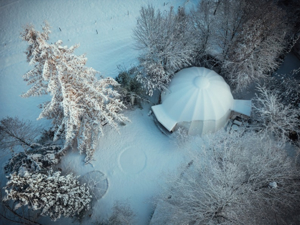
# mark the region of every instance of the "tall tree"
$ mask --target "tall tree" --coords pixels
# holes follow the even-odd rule
[[[190,64],[193,58],[194,50],[194,40],[190,38],[189,27],[190,27],[189,18],[185,13],[184,8],[179,8],[177,12],[171,7],[169,12],[163,14],[160,10],[156,10],[151,6],[149,4],[147,8],[143,7],[140,11],[140,17],[138,18],[137,25],[134,31],[134,37],[137,42],[137,48],[142,51],[140,58],[141,69],[138,78],[144,85],[149,94],[152,95],[154,90],[165,90],[175,72]]]
[[[277,6],[275,2],[271,0],[231,0],[225,1],[204,0],[200,2],[196,11],[192,12],[191,16],[195,30],[195,34],[194,39],[200,40],[196,44],[197,51],[203,53],[199,56],[213,55],[221,65],[221,74],[227,79],[234,90],[241,90],[246,87],[249,83],[265,76],[276,69],[280,63],[278,59],[279,55],[283,53],[288,44],[287,40],[291,30],[286,18],[284,10]]]
[[[294,133],[298,136],[300,132],[299,111],[299,107],[296,107],[291,104],[292,101],[284,104],[282,96],[275,91],[277,90],[272,90],[268,87],[264,85],[258,85],[257,90],[258,93],[254,99],[253,109],[254,109],[255,118],[259,123],[259,127],[263,130],[267,130],[269,134],[271,134],[278,138],[282,139],[284,142],[288,138],[290,134]],[[295,94],[291,90],[288,94]],[[276,87],[279,89],[284,89],[279,86]],[[290,95],[288,99],[291,100],[292,95]]]
[[[274,1],[266,0],[261,1],[255,0],[256,1],[245,0],[245,4],[243,8],[243,16],[242,27],[238,30],[235,38],[228,44],[228,53],[224,55],[224,62],[223,64],[224,72],[229,79],[232,85],[236,90],[240,90],[247,86],[250,82],[258,79],[275,70],[281,63],[278,59],[279,55],[282,54],[285,48],[288,44],[286,41],[286,35],[289,31],[289,27],[286,20],[284,11],[277,6]]]
[[[299,171],[292,161],[287,156],[283,144],[272,140],[255,132],[246,132],[242,130],[231,133],[221,131],[215,134],[206,136],[194,142],[198,148],[192,149],[190,157],[192,161],[187,166],[183,164],[184,171],[180,170],[174,177],[172,175],[167,177],[169,184],[161,195],[159,211],[155,212],[154,221],[167,221],[171,224],[283,224],[292,216],[299,215]]]
[[[33,143],[34,145],[34,143],[40,134],[41,127],[33,127],[30,121],[25,121],[21,120],[16,117],[15,118],[11,117],[6,117],[0,121],[0,149],[13,149],[15,146],[20,145],[25,147],[25,149],[30,148]]]
[[[61,45],[63,41],[58,41],[53,44],[47,44],[49,38],[50,28],[46,22],[43,28],[43,32],[36,31],[33,26],[27,26],[21,35],[24,41],[30,43],[26,53],[28,62],[35,67],[23,76],[28,85],[33,85],[26,93],[21,96],[26,97],[48,94],[52,96],[50,101],[46,102],[42,105],[42,111],[38,119],[44,118],[53,119],[55,133],[54,140],[64,134],[65,138],[65,148],[74,144],[74,140],[78,140],[78,147],[80,152],[86,152],[86,161],[91,160],[96,146],[99,135],[104,133],[102,128],[106,123],[118,130],[118,125],[116,121],[127,121],[128,119],[119,112],[126,106],[118,99],[119,93],[112,88],[119,85],[113,78],[102,78],[98,80],[96,77],[97,71],[92,68],[85,67],[87,59],[84,55],[78,56],[72,53],[80,45],[76,45],[69,48]]]
[[[60,175],[60,172],[51,172],[47,175],[40,173],[32,173],[27,171],[23,176],[15,173],[11,174],[9,180],[4,188],[7,195],[5,196],[4,201],[13,200],[15,204],[14,208],[15,210],[22,206],[28,205],[30,207],[34,210],[42,210],[41,215],[48,216],[54,221],[58,219],[62,216],[68,217],[78,215],[83,211],[89,209],[90,207],[91,196],[89,190],[85,185],[81,185],[75,176],[71,174],[64,176]]]

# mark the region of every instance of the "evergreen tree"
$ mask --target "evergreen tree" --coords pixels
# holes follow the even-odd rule
[[[85,185],[80,185],[78,179],[71,174],[66,175],[68,176],[61,176],[60,172],[50,173],[47,175],[40,173],[31,173],[27,171],[23,176],[15,173],[11,174],[9,180],[4,188],[7,195],[4,199],[4,201],[12,200],[16,203],[15,210],[22,206],[28,205],[30,207],[34,210],[42,210],[41,215],[50,216],[52,220],[56,220],[63,216],[67,217],[77,215],[83,210],[88,210],[91,197],[89,190]]]
[[[102,127],[107,124],[117,129],[118,125],[116,121],[128,121],[128,119],[119,112],[125,107],[122,102],[118,99],[119,93],[112,88],[119,85],[113,78],[96,78],[97,71],[92,68],[85,67],[87,59],[84,55],[78,56],[72,53],[80,45],[76,45],[69,48],[61,45],[63,41],[58,41],[53,44],[46,43],[49,38],[50,28],[46,22],[43,28],[43,32],[36,31],[33,26],[27,26],[22,34],[22,38],[29,43],[29,45],[26,53],[29,64],[34,65],[34,69],[31,70],[22,77],[31,87],[22,97],[38,96],[48,94],[52,95],[51,100],[42,104],[42,111],[38,119],[44,118],[53,119],[55,133],[54,141],[64,133],[65,139],[65,148],[73,145],[73,141],[77,139],[80,152],[86,152],[86,162],[91,160],[99,135],[104,133]]]

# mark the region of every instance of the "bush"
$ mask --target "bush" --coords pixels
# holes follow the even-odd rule
[[[120,74],[116,77],[116,81],[121,85],[118,88],[118,92],[120,93],[122,102],[126,105],[127,108],[131,108],[137,104],[140,108],[141,106],[141,102],[144,101],[148,101],[145,97],[145,91],[143,88],[141,83],[136,79],[136,75],[137,69],[138,68],[134,67],[129,70],[124,69],[119,66]]]
[[[36,145],[36,146],[26,151],[17,153],[13,155],[11,159],[9,159],[4,168],[6,174],[10,174],[15,172],[18,173],[22,173],[26,171],[32,172],[41,171],[45,171],[49,170],[52,166],[58,164],[60,160],[61,154],[59,154],[60,150],[61,150],[61,146],[57,145],[45,145],[47,146],[40,145]]]
[[[69,174],[66,176],[61,176],[59,171],[54,173],[51,172],[47,175],[40,173],[35,173],[25,172],[22,176],[18,174],[14,173],[10,175],[10,178],[5,187],[6,196],[3,201],[13,200],[16,204],[14,207],[15,210],[23,206],[27,205],[34,210],[42,210],[41,215],[49,215],[52,220],[56,220],[63,216],[68,217],[78,215],[83,211],[89,209],[89,204],[91,200],[91,196],[89,190],[85,185],[81,185],[75,176]]]

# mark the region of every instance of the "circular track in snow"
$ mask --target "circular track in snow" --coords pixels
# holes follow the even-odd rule
[[[118,163],[121,170],[125,173],[133,174],[137,174],[141,172],[146,166],[147,161],[147,157],[145,153],[141,150],[128,147],[119,154],[119,156]]]

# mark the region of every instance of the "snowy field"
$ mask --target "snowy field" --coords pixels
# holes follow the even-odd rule
[[[50,126],[50,120],[35,121],[41,110],[36,106],[48,99],[48,96],[24,99],[19,96],[29,89],[22,77],[30,68],[25,58],[26,43],[21,41],[20,34],[23,26],[27,24],[33,24],[37,30],[41,30],[42,21],[48,21],[51,27],[50,42],[61,40],[68,46],[80,43],[80,48],[74,52],[79,55],[85,53],[88,59],[87,66],[92,67],[100,72],[104,76],[116,77],[118,73],[117,64],[129,68],[137,63],[138,51],[134,49],[134,41],[132,37],[132,29],[135,27],[140,8],[150,3],[156,8],[163,10],[168,10],[170,6],[178,7],[183,5],[188,9],[195,7],[199,0],[171,0],[166,2],[159,0],[92,0],[88,1],[76,0],[55,0],[51,1],[29,0],[0,0],[0,119],[9,116],[17,116],[21,119],[27,119],[46,128]],[[88,165],[83,165],[83,157],[76,152],[72,152],[63,158],[63,166],[81,175],[94,170],[100,170],[107,178],[109,187],[105,195],[94,205],[92,219],[84,224],[90,224],[109,215],[115,201],[128,201],[136,216],[136,224],[147,224],[152,210],[151,197],[159,193],[164,181],[163,176],[170,171],[174,171],[183,161],[187,161],[177,145],[159,131],[148,114],[150,106],[145,105],[143,110],[137,110],[124,112],[132,122],[122,127],[119,135],[107,127],[105,136],[99,140],[99,146],[95,154],[95,161]],[[4,183],[3,167],[6,157],[2,157],[0,174]],[[58,220],[55,224],[69,224],[70,219]],[[53,224],[50,220],[42,218],[43,224]]]
[[[134,47],[135,42],[133,38],[132,30],[136,25],[136,19],[139,15],[140,8],[150,3],[155,7],[163,11],[168,9],[172,6],[176,9],[180,6],[185,6],[187,10],[195,7],[200,0],[89,0],[0,0],[0,119],[9,116],[15,116],[33,121],[35,125],[41,125],[48,129],[51,121],[44,119],[36,122],[36,119],[41,111],[37,106],[49,98],[48,96],[24,99],[19,96],[29,89],[21,77],[31,68],[26,61],[24,52],[28,44],[21,41],[20,34],[23,26],[27,24],[33,24],[37,30],[41,30],[42,21],[48,21],[51,27],[50,42],[62,40],[64,45],[70,46],[80,42],[80,46],[74,53],[78,55],[85,53],[88,59],[87,65],[101,72],[104,77],[116,77],[118,73],[118,64],[127,69],[137,64],[138,51]],[[62,169],[73,172],[77,175],[83,175],[92,171],[101,171],[107,181],[108,188],[103,197],[94,204],[90,220],[84,220],[82,224],[94,224],[110,216],[112,207],[116,201],[129,203],[136,216],[135,224],[141,225],[148,224],[153,208],[152,198],[160,194],[165,182],[165,175],[178,169],[179,165],[187,165],[190,161],[189,157],[181,150],[189,148],[180,146],[171,138],[161,133],[149,115],[150,104],[144,104],[142,109],[128,110],[123,113],[132,121],[120,127],[120,135],[107,126],[104,128],[105,134],[99,141],[98,147],[94,155],[95,160],[90,164],[84,165],[84,156],[79,154],[76,150],[69,152],[62,160]],[[277,72],[281,74],[286,74],[300,66],[299,61],[289,53],[284,64]],[[72,223],[72,219],[61,219],[54,223],[48,218],[42,218],[38,221],[44,224],[59,224],[64,225]],[[255,96],[251,85],[245,92],[237,94],[236,98],[250,99]],[[0,174],[2,185],[6,182],[3,172],[3,167],[9,155],[1,158],[0,164],[2,168]],[[5,221],[0,221],[0,225],[9,224]]]
[[[95,205],[92,220],[100,220],[102,215],[102,217],[109,216],[111,208],[116,201],[125,202],[129,203],[137,218],[137,224],[148,224],[153,209],[152,198],[159,194],[164,185],[165,175],[175,171],[182,162],[188,164],[189,160],[174,140],[161,133],[152,120],[148,115],[149,108],[145,106],[143,110],[137,109],[134,111],[129,111],[125,114],[133,121],[120,129],[120,135],[116,135],[115,131],[111,128],[106,129],[105,135],[99,142],[99,146],[94,156],[96,160],[88,165],[84,165],[83,161],[83,157],[76,152],[69,154],[63,158],[63,164],[65,168],[70,169],[78,174],[84,174],[90,171],[98,170],[104,173],[108,180],[108,192]]]

